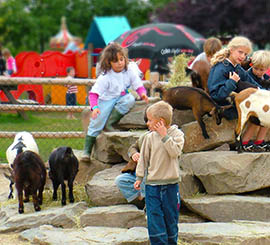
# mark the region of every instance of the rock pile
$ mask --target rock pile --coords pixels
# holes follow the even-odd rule
[[[270,207],[269,191],[270,183],[270,153],[244,153],[240,154],[228,150],[228,143],[233,142],[235,121],[224,121],[217,127],[211,117],[205,119],[210,138],[206,140],[202,137],[200,128],[189,112],[177,112],[178,117],[186,120],[190,114],[190,121],[180,122],[174,117],[174,123],[178,124],[184,132],[186,141],[184,149],[184,153],[179,162],[181,167],[181,182],[179,183],[182,202],[179,221],[179,238],[183,241],[204,244],[270,244],[270,215],[268,211]],[[130,113],[121,120],[120,125],[122,129],[130,127],[133,121],[137,125],[141,124],[140,130],[124,132],[102,133],[97,139],[90,164],[81,162],[79,172],[76,178],[77,183],[85,185],[85,195],[91,200],[91,205],[83,200],[63,207],[44,209],[40,212],[34,212],[32,204],[25,205],[25,214],[17,214],[17,204],[1,205],[0,212],[0,234],[19,233],[19,237],[27,243],[52,244],[149,244],[144,212],[127,203],[115,185],[114,180],[127,160],[127,149],[140,135],[145,129],[143,118],[144,106],[140,105],[140,109],[136,106]],[[8,194],[8,181],[4,179],[3,173],[6,167],[2,166],[0,173],[0,185],[4,187],[0,192],[0,201],[4,204]],[[74,153],[80,158],[80,150]],[[51,187],[49,182],[46,187]]]

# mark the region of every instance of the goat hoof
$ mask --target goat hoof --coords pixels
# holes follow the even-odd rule
[[[62,206],[65,206],[66,205],[66,201],[62,201]]]
[[[8,199],[12,199],[13,197],[13,195],[11,193],[8,197]]]
[[[24,209],[23,208],[19,208],[18,212],[21,214],[24,213]]]
[[[42,209],[38,206],[36,206],[35,209],[35,211],[40,211]]]
[[[74,198],[72,198],[71,200],[70,198],[70,203],[74,203]]]

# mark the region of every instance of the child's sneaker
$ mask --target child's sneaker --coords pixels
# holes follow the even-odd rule
[[[256,152],[257,148],[257,147],[254,143],[253,141],[249,141],[248,144],[242,145],[242,148],[244,152]]]
[[[258,150],[260,150],[260,152],[266,152],[270,150],[270,148],[269,144],[264,141],[260,144],[258,145],[256,145]]]

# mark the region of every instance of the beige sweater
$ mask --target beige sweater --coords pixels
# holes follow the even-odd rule
[[[174,184],[179,182],[180,175],[179,158],[181,154],[184,144],[184,134],[175,124],[169,128],[167,132],[167,136],[162,138],[157,132],[151,132],[145,136],[142,146],[140,154],[140,158],[136,170],[136,175],[138,180],[142,180],[146,173],[146,184],[160,185],[169,184]]]

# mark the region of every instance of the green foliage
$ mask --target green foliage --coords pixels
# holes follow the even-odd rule
[[[41,53],[45,50],[49,49],[49,44],[50,38],[58,33],[62,16],[66,16],[67,24],[69,30],[73,35],[78,36],[85,40],[90,25],[94,16],[101,16],[124,15],[126,16],[131,26],[134,27],[147,23],[149,14],[152,10],[153,6],[147,2],[142,0],[139,1],[135,0],[102,0],[42,0],[7,0],[1,2],[0,15],[0,41],[4,47],[8,47],[14,56],[23,51],[35,51]],[[165,0],[158,0],[157,3]]]
[[[168,87],[185,86],[189,83],[189,79],[186,75],[186,73],[185,69],[187,66],[188,62],[190,58],[185,54],[184,53],[175,57],[171,66],[171,76],[168,85]]]

